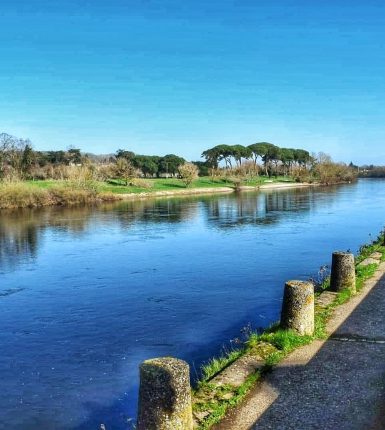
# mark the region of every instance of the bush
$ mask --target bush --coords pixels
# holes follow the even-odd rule
[[[114,165],[113,172],[115,178],[122,179],[124,180],[126,186],[131,185],[133,179],[141,175],[141,172],[133,166],[131,162],[124,158],[120,157],[116,160],[116,164]]]
[[[131,181],[131,185],[136,187],[148,189],[152,188],[152,183],[144,179],[140,178],[133,178]]]
[[[187,187],[191,185],[194,180],[198,179],[198,172],[199,170],[197,166],[191,163],[185,163],[178,167],[179,174],[181,179]]]
[[[235,168],[231,169],[231,173],[235,176],[237,176],[243,178],[251,179],[259,175],[259,169],[257,165],[252,161],[244,161],[242,165],[238,166]]]
[[[310,183],[314,182],[315,179],[311,172],[307,169],[303,167],[297,167],[297,166],[293,168],[291,174],[295,182],[300,183]]]
[[[4,182],[0,184],[0,208],[32,207],[43,206],[48,204],[52,204],[51,197],[47,191],[47,190],[37,188],[30,185],[19,182]]]
[[[115,200],[118,198],[110,193],[106,193],[100,194],[92,188],[81,187],[81,188],[76,187],[73,182],[68,181],[61,185],[46,189],[39,188],[35,186],[21,182],[4,182],[0,183],[0,209],[8,208],[37,207],[53,205],[76,205],[96,202],[102,200]]]
[[[319,163],[315,166],[315,173],[321,184],[329,185],[344,182],[351,182],[357,179],[357,173],[350,167],[343,163],[335,163],[330,160],[326,160]]]

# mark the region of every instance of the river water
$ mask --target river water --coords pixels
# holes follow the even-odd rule
[[[138,382],[138,363],[147,358],[169,355],[185,359],[191,364],[194,379],[202,363],[225,348],[235,347],[246,331],[265,327],[279,318],[284,281],[290,279],[307,279],[317,274],[320,265],[329,264],[332,250],[357,250],[360,245],[377,236],[385,222],[385,180],[362,180],[355,184],[324,188],[319,187],[202,197],[192,197],[126,202],[86,208],[53,208],[0,213],[0,427],[8,430],[53,429],[98,429],[101,422],[113,430],[130,429],[136,413]]]

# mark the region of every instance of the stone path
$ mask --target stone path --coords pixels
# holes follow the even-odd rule
[[[215,427],[215,430],[259,430],[263,429],[286,430],[305,430],[309,429],[336,430],[385,430],[385,263],[381,263],[375,277],[366,283],[361,293],[342,306],[338,307],[328,325],[328,331],[331,335],[327,341],[317,341],[295,351],[276,367],[236,410],[231,411],[224,421]]]

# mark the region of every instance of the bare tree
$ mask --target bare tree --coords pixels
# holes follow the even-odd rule
[[[187,187],[191,185],[193,181],[197,179],[198,177],[198,172],[199,170],[197,166],[191,163],[185,163],[178,167],[179,174],[181,179]]]
[[[20,139],[6,133],[0,133],[0,177],[4,177],[8,175],[17,176],[21,176],[23,163],[23,155],[26,147],[32,148],[31,142],[28,140]]]
[[[121,157],[117,158],[116,163],[114,167],[114,173],[117,178],[121,178],[125,181],[125,185],[128,186],[131,180],[136,177],[140,175],[140,171],[134,167],[133,166],[126,158]]]

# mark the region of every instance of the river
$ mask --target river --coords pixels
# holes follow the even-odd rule
[[[196,378],[202,363],[223,349],[236,347],[249,330],[266,327],[279,318],[284,281],[290,279],[307,279],[316,275],[322,265],[329,264],[332,250],[356,250],[376,236],[385,224],[385,180],[360,180],[357,184],[329,187],[302,188],[224,195],[120,202],[112,204],[79,208],[50,208],[0,213],[0,405],[0,427],[9,430],[56,429],[97,430],[102,422],[112,430],[130,429],[136,413],[138,382],[138,363],[147,358],[170,355],[185,359],[191,364],[192,377]]]

